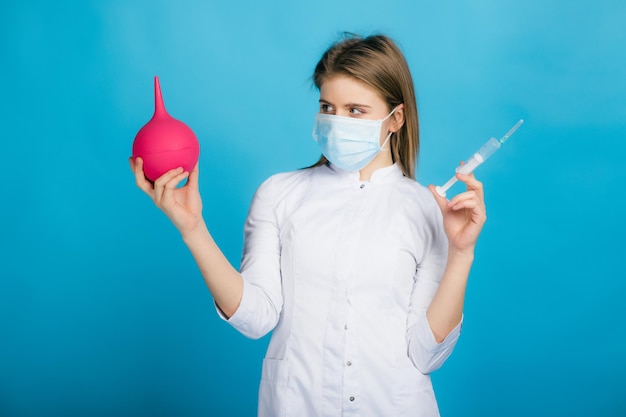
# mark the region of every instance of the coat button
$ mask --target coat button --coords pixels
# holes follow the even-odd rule
[[[347,361],[346,364],[347,366],[351,366],[352,364],[352,362],[351,361]]]
[[[350,402],[351,401],[354,401],[356,399],[354,398],[356,397],[353,396],[349,397]]]

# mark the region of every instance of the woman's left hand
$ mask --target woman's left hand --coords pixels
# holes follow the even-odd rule
[[[443,217],[444,230],[448,238],[450,248],[460,252],[473,252],[478,237],[486,220],[486,209],[484,201],[484,192],[482,183],[477,180],[473,174],[466,175],[458,173],[455,175],[459,180],[466,184],[468,190],[457,195],[448,201],[445,197],[440,197],[433,185],[428,187],[434,196],[441,210]]]

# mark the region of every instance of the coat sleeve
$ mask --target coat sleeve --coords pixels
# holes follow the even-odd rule
[[[265,335],[273,329],[277,324],[283,303],[280,264],[280,254],[281,250],[279,228],[276,215],[274,196],[275,180],[273,176],[260,186],[253,198],[244,227],[244,246],[240,270],[243,280],[243,295],[239,306],[235,313],[228,319],[217,309],[219,315],[245,336],[250,338],[257,339]]]
[[[439,369],[452,352],[460,335],[463,319],[446,337],[441,343],[437,342],[426,317],[426,312],[439,287],[447,261],[448,240],[443,230],[442,220],[440,212],[436,211],[430,219],[429,244],[429,249],[417,268],[410,302],[409,315],[407,322],[407,332],[408,354],[413,363],[420,372],[427,374]]]

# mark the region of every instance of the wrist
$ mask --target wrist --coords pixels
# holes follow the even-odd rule
[[[475,247],[473,246],[469,248],[461,249],[455,248],[457,247],[450,246],[448,250],[448,261],[453,260],[457,262],[462,262],[471,264],[473,262],[475,255]]]
[[[180,230],[180,232],[182,239],[188,246],[193,244],[193,242],[203,238],[208,234],[208,230],[202,218],[194,227],[186,230]]]

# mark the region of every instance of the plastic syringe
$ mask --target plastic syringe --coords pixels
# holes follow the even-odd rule
[[[482,147],[460,166],[455,171],[466,175],[472,172],[498,150],[505,141],[520,127],[523,122],[522,118],[499,140],[491,137]],[[455,175],[447,182],[442,186],[437,186],[436,191],[440,196],[445,197],[447,190],[455,184],[458,180]]]

